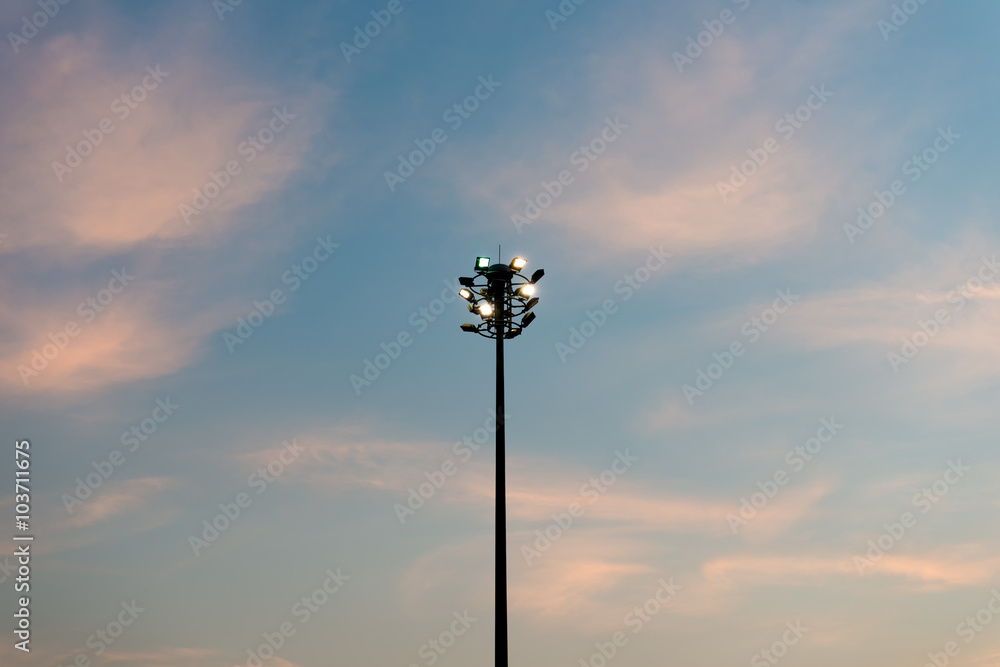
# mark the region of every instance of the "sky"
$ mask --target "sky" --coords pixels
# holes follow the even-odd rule
[[[8,620],[0,650],[3,665],[148,667],[483,666],[494,664],[495,433],[493,347],[458,328],[475,317],[454,294],[479,255],[544,269],[534,324],[506,346],[509,645],[512,666],[785,665],[887,667],[1000,666],[999,430],[999,298],[997,4],[869,0],[464,3],[409,0],[328,3],[201,0],[189,3],[10,0],[0,12],[0,411],[3,535],[19,536],[15,466],[29,468],[30,590],[19,590],[14,540],[0,554],[0,606]],[[29,595],[30,652],[19,650],[12,620]]]

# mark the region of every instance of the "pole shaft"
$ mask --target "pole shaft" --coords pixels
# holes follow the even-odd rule
[[[508,667],[507,577],[506,522],[505,448],[504,371],[504,340],[507,310],[507,282],[498,279],[494,284],[496,347],[497,364],[496,369],[496,467],[497,471],[496,492],[496,621],[495,633],[496,653],[496,667]]]

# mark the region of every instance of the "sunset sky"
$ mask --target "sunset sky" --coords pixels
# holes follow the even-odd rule
[[[1000,411],[1000,208],[996,2],[872,0],[430,3],[414,0],[324,3],[205,0],[189,3],[13,0],[0,7],[0,328],[1,540],[15,535],[14,441],[31,441],[31,654],[16,650],[9,629],[0,643],[0,664],[37,666],[208,667],[272,667],[485,667],[494,663],[494,363],[492,343],[459,330],[474,317],[454,295],[478,254],[545,269],[535,324],[507,346],[507,485],[511,666],[540,667],[782,665],[890,667],[1000,666]],[[11,620],[16,601],[13,546],[0,552],[0,610]]]

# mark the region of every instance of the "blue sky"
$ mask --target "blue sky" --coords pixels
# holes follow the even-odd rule
[[[278,646],[267,665],[489,665],[493,659],[493,355],[489,344],[458,329],[469,317],[451,286],[482,254],[545,268],[536,323],[507,347],[510,648],[518,665],[774,664],[919,666],[950,650],[949,664],[988,666],[1000,663],[997,520],[998,273],[995,176],[997,83],[993,3],[883,2],[503,3],[281,3],[33,3],[5,4],[0,107],[0,393],[8,472],[16,438],[32,441],[32,654],[0,643],[4,664],[216,667],[253,664],[268,635]],[[367,386],[350,380],[402,336],[409,344]],[[144,610],[103,650],[98,638],[132,602]],[[414,513],[400,512],[411,492],[445,479]],[[2,572],[3,613],[14,612],[14,580]],[[14,514],[13,484],[0,490],[0,505]]]

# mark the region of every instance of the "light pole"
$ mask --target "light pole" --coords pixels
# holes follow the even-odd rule
[[[524,258],[516,257],[508,264],[490,264],[490,257],[477,257],[475,266],[476,276],[458,278],[463,287],[458,294],[469,303],[469,311],[479,314],[481,321],[477,324],[468,323],[461,325],[462,330],[496,340],[496,493],[496,661],[496,667],[508,667],[506,524],[505,479],[504,348],[504,340],[518,336],[535,318],[535,312],[530,312],[539,300],[534,296],[535,284],[545,274],[542,269],[536,270],[529,280],[519,273],[528,264]]]

